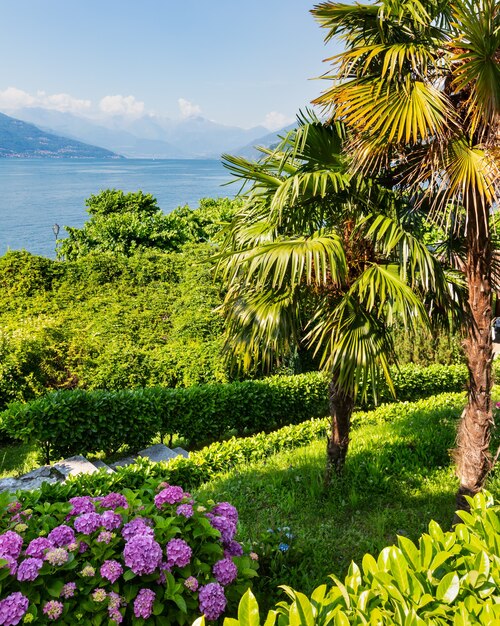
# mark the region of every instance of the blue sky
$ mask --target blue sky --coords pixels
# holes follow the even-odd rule
[[[331,44],[325,48],[322,31],[309,13],[314,3],[308,0],[16,0],[3,3],[0,27],[0,110],[7,112],[22,105],[41,106],[96,116],[123,112],[132,116],[149,113],[175,118],[192,114],[200,114],[217,122],[248,127],[264,123],[270,128],[290,119],[325,87],[324,82],[312,80],[328,68],[321,60],[336,51]]]

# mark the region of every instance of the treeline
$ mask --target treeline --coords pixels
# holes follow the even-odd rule
[[[202,384],[229,382],[239,377],[229,369],[222,354],[224,321],[217,310],[222,300],[221,288],[213,275],[214,255],[224,227],[234,214],[236,201],[203,199],[198,208],[181,207],[168,216],[160,215],[155,199],[141,192],[130,194],[109,190],[88,199],[90,219],[82,229],[68,229],[69,235],[58,248],[59,261],[37,256],[25,251],[12,251],[0,258],[0,408],[14,400],[27,401],[53,390],[79,388],[112,390],[152,386],[185,387]],[[427,365],[434,362],[451,363],[461,361],[458,341],[442,336],[409,337],[402,331],[397,333],[396,342],[401,361]],[[279,359],[272,373],[292,374],[316,368],[310,355],[297,352]],[[161,223],[171,235],[158,238],[155,234]]]

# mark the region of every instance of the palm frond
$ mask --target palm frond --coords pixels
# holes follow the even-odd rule
[[[223,280],[229,283],[242,277],[246,285],[254,285],[258,288],[282,290],[285,286],[291,290],[301,284],[312,285],[342,284],[346,280],[347,270],[347,263],[341,239],[335,233],[322,235],[318,233],[309,238],[289,239],[263,244],[253,248],[230,252],[220,262]]]

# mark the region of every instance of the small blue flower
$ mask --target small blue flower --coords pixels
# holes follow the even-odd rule
[[[284,543],[280,543],[278,547],[281,552],[285,552],[288,551],[289,547],[289,544]]]

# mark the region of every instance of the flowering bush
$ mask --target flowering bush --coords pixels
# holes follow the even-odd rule
[[[15,626],[20,623],[109,625],[118,624],[188,624],[201,614],[209,621],[218,619],[241,595],[256,574],[256,560],[244,554],[243,547],[235,539],[238,515],[236,509],[228,503],[202,506],[180,487],[161,483],[155,491],[147,486],[138,492],[111,493],[103,497],[77,496],[64,503],[40,504],[30,510],[4,496],[0,500],[3,505],[2,528],[6,529],[0,536],[0,626]]]

